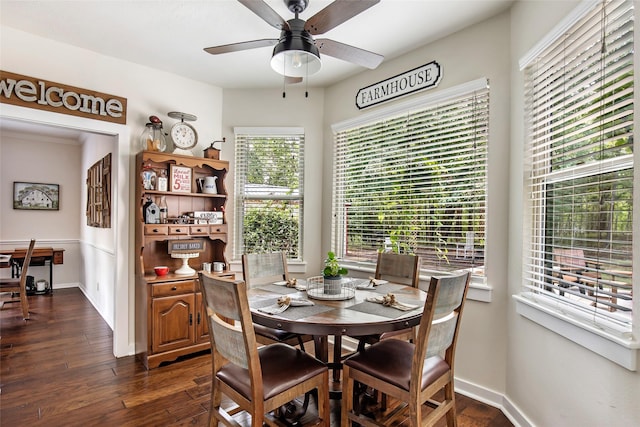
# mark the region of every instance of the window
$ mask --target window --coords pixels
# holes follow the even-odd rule
[[[333,247],[340,257],[349,261],[375,262],[378,250],[417,254],[423,258],[423,268],[442,271],[473,267],[481,274],[484,263],[487,147],[489,107],[489,92],[486,79],[418,98],[360,118],[334,126],[335,144]]]
[[[528,171],[527,185],[529,217],[525,223],[524,293],[601,330],[630,332],[632,320],[632,239],[633,177],[634,173],[633,154],[634,86],[633,1],[613,0],[594,3],[562,33],[533,56],[524,67],[528,141],[526,160]]]
[[[234,257],[238,258],[244,253],[254,253],[278,251],[284,251],[289,259],[302,259],[302,242],[304,154],[304,131],[300,128],[235,128],[235,195],[236,211]]]

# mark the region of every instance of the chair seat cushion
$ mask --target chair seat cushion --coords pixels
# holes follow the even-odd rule
[[[408,391],[410,384],[412,359],[415,346],[409,342],[397,340],[381,340],[343,362],[350,367],[358,370]],[[422,375],[422,390],[450,369],[449,365],[439,356],[434,356],[425,360]]]
[[[255,334],[268,338],[275,341],[286,341],[293,338],[297,338],[297,334],[294,333],[268,327],[254,323],[254,328]]]
[[[279,343],[262,347],[258,350],[262,371],[262,376],[264,392],[264,401],[327,370],[327,366],[322,362],[303,352],[288,345]],[[217,378],[237,391],[247,399],[251,400],[251,385],[248,370],[229,363],[221,368],[217,374]]]

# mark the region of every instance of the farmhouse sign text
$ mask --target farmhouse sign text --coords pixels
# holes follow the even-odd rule
[[[385,80],[359,90],[356,96],[356,104],[359,109],[366,108],[402,96],[418,91],[436,86],[439,82],[442,76],[442,68],[435,60],[429,63]]]

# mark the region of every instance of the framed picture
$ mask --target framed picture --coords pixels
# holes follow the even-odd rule
[[[175,165],[170,165],[170,181],[169,190],[173,192],[184,193],[192,193],[192,169],[188,167],[181,166]]]
[[[19,182],[14,182],[13,201],[13,208],[24,210],[59,210],[59,184],[54,184]]]

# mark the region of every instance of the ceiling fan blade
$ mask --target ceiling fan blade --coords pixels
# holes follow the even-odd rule
[[[270,46],[273,46],[278,43],[278,39],[260,39],[258,40],[248,41],[229,44],[205,48],[204,50],[208,53],[215,55],[246,50]]]
[[[305,29],[312,35],[323,34],[364,11],[381,1],[379,0],[336,0],[317,13],[306,21]]]
[[[265,21],[270,25],[280,30],[287,29],[289,28],[288,23],[276,12],[266,3],[262,0],[237,0],[242,4],[253,12]]]
[[[349,45],[328,39],[316,39],[315,43],[321,54],[327,55],[371,69],[375,69],[384,60],[384,56],[362,49]]]

